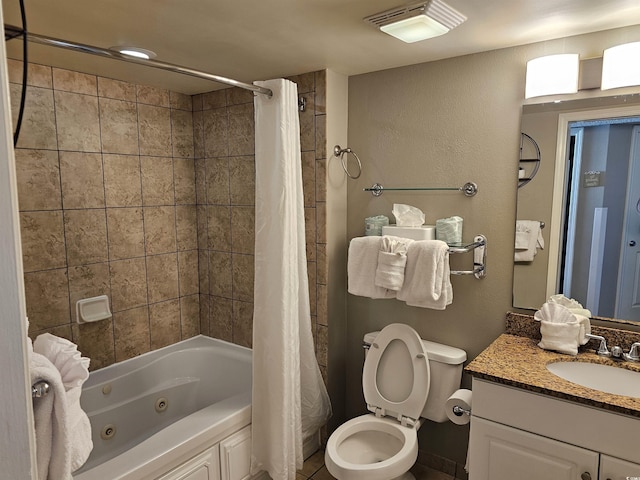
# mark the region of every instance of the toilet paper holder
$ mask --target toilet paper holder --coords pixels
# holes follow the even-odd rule
[[[452,408],[453,414],[459,417],[463,415],[467,415],[470,416],[471,414],[471,408],[467,409],[462,407],[458,405],[454,405]]]

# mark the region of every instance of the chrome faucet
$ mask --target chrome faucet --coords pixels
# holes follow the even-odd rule
[[[601,356],[610,357],[612,356],[612,352],[607,348],[606,339],[602,336],[590,334],[586,334],[586,337],[591,340],[596,340],[600,341],[600,343],[596,353]],[[619,351],[619,356],[621,353]],[[616,347],[619,348],[621,347]]]
[[[623,358],[628,361],[636,362],[640,362],[640,355],[639,350],[640,346],[640,342],[636,342],[632,344],[628,353],[623,353]]]

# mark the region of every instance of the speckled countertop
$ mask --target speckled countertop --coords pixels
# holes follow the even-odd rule
[[[596,355],[591,341],[579,350],[577,357],[544,350],[537,346],[539,339],[539,324],[529,316],[510,313],[507,316],[507,333],[503,334],[466,366],[465,371],[475,377],[551,396],[640,418],[640,398],[636,398],[611,394],[584,387],[565,380],[548,371],[545,365],[559,361],[577,361],[613,365],[640,372],[640,363],[614,361],[607,358]],[[610,348],[615,345],[623,346],[626,352],[633,341],[640,341],[640,334],[611,328],[594,326],[591,333],[606,336]]]

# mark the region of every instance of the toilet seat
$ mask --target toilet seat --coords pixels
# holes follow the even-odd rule
[[[377,417],[390,416],[394,417],[404,425],[413,426],[420,417],[427,400],[430,386],[430,370],[426,351],[422,340],[415,330],[405,324],[392,324],[387,326],[377,335],[368,352],[364,364],[362,380],[364,396],[369,410],[375,413]],[[387,365],[386,357],[393,357],[393,364]]]
[[[400,476],[409,470],[417,460],[418,452],[417,429],[403,426],[395,420],[387,417],[381,419],[369,413],[352,419],[343,424],[334,431],[328,440],[325,453],[325,463],[330,473],[338,479],[361,480],[386,480]],[[376,450],[379,445],[388,450],[382,452]]]

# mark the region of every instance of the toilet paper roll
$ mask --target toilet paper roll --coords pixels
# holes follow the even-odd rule
[[[463,425],[469,423],[471,417],[470,413],[472,404],[472,391],[467,389],[457,389],[446,401],[445,407],[448,418],[454,423],[458,425]],[[464,410],[466,412],[454,412],[454,407],[458,407]],[[469,411],[469,414],[465,413]]]

